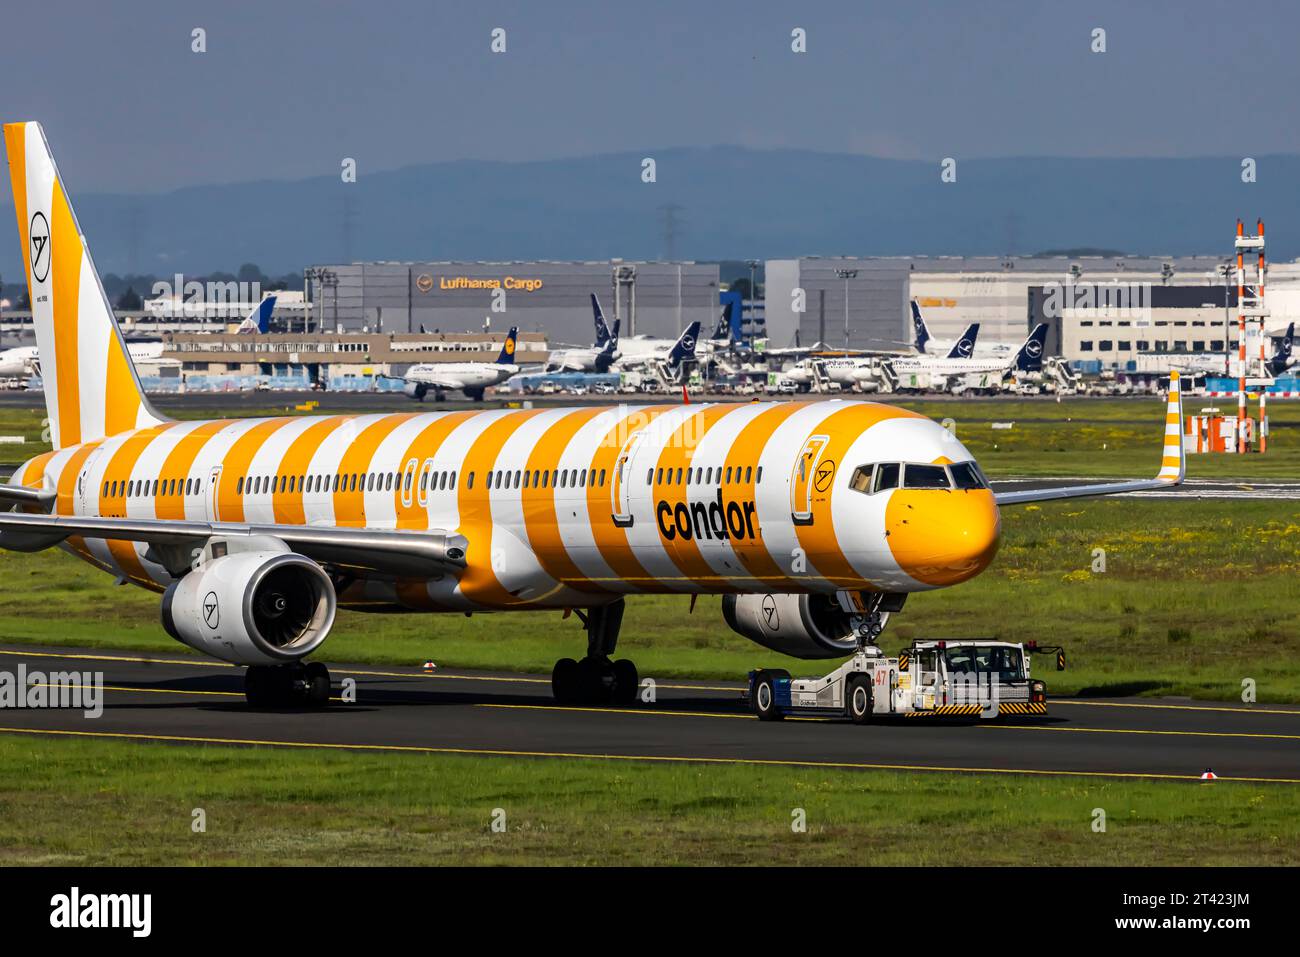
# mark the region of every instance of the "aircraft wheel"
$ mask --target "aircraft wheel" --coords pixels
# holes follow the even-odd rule
[[[636,703],[639,684],[638,670],[633,662],[627,659],[621,659],[613,662],[613,684],[611,696],[611,703],[619,706],[628,706]]]
[[[755,677],[751,705],[757,717],[763,721],[778,721],[783,719],[784,715],[776,705],[774,684],[776,677],[772,671],[762,670]]]
[[[872,717],[873,707],[871,682],[869,677],[864,675],[854,675],[849,680],[846,692],[846,706],[847,714],[854,724],[860,725],[869,723]]]
[[[582,677],[577,660],[570,658],[565,658],[558,660],[553,669],[552,678],[552,685],[553,697],[557,703],[566,705],[577,703],[581,695],[581,683]]]

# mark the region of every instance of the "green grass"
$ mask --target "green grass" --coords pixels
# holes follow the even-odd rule
[[[1300,863],[1300,793],[1293,786],[933,773],[858,772],[795,768],[538,759],[520,760],[453,756],[157,745],[0,735],[0,865],[576,864],[1167,865],[1292,865]],[[195,807],[206,812],[206,832],[190,829]],[[490,823],[495,809],[505,811],[505,832],[494,833]],[[791,828],[795,808],[806,812],[806,833]],[[1106,812],[1106,832],[1092,830],[1096,808]]]

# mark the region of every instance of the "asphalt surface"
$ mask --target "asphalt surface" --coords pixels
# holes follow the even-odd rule
[[[1249,481],[1214,479],[1188,479],[1179,488],[1142,492],[1129,497],[1173,498],[1180,497],[1234,499],[1300,500],[1300,482],[1289,482],[1273,480]],[[1002,479],[992,480],[991,484],[995,492],[1006,492],[1058,487],[1120,480],[1081,476],[1078,477]]]
[[[876,769],[1196,779],[1209,767],[1220,778],[1300,784],[1300,706],[1195,702],[1179,699],[1062,699],[1050,701],[1048,717],[969,723],[896,718],[861,727],[839,720],[804,719],[762,724],[741,703],[739,682],[656,681],[656,703],[620,709],[555,706],[545,676],[448,671],[426,674],[418,667],[331,665],[336,700],[324,711],[274,711],[249,709],[242,696],[242,669],[187,656],[0,645],[0,672],[50,675],[53,671],[102,672],[104,713],[95,719],[76,709],[0,708],[0,733],[186,743],[533,757],[574,757],[613,762],[635,760]],[[355,680],[355,703],[339,698],[344,679]]]

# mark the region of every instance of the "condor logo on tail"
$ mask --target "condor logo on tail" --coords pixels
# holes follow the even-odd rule
[[[753,501],[733,501],[724,503],[720,488],[714,501],[707,504],[703,502],[673,504],[661,500],[656,507],[656,516],[661,536],[670,541],[679,538],[686,541],[694,539],[714,540],[751,539],[755,538],[755,520],[756,506]]]

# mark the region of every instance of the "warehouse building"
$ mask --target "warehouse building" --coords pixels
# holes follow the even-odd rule
[[[908,261],[884,258],[808,258],[766,261],[765,269],[765,304],[766,329],[770,345],[778,348],[797,345],[835,349],[872,350],[898,350],[910,339]]]
[[[311,267],[305,273],[318,328],[328,332],[371,333],[469,332],[482,330],[488,320],[493,331],[517,324],[521,331],[544,333],[551,344],[587,345],[594,339],[589,295],[596,293],[610,322],[621,317],[623,336],[638,334],[673,337],[695,319],[709,329],[719,315],[719,266],[689,262],[612,262],[460,262],[362,263]]]
[[[830,348],[869,349],[897,349],[912,339],[908,300],[915,297],[934,338],[955,339],[968,324],[979,322],[981,341],[1020,343],[1036,321],[1049,322],[1048,353],[1079,361],[1102,360],[1103,367],[1120,368],[1139,351],[1218,351],[1235,339],[1235,326],[1224,334],[1225,257],[1058,257],[932,257],[822,258],[768,261],[766,277],[768,332],[772,346],[824,344]],[[1270,333],[1281,335],[1288,322],[1300,315],[1300,262],[1269,265],[1267,298],[1272,312],[1268,325]],[[1053,317],[1046,313],[1052,291],[1074,293],[1069,306]],[[1227,293],[1231,323],[1235,324],[1235,276],[1229,272]],[[1150,320],[1149,334],[1136,335],[1134,322]],[[1120,315],[1116,312],[1141,307],[1151,315]],[[1115,300],[1121,293],[1127,306],[1122,308]],[[848,335],[844,332],[847,291]],[[804,309],[798,312],[801,290]]]

